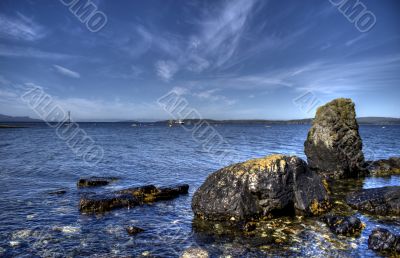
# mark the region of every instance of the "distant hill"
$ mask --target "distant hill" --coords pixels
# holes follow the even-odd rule
[[[400,123],[400,118],[381,117],[362,117],[357,119],[359,124],[367,124],[384,125],[399,125]]]
[[[280,120],[220,120],[206,119],[202,120],[212,124],[236,124],[257,125],[281,125],[302,124],[306,125],[311,124],[313,119],[309,118],[308,119]],[[371,125],[400,125],[400,118],[373,117],[362,117],[357,118],[358,124]],[[186,119],[182,120],[185,124],[193,124],[198,122],[198,119]],[[169,120],[159,121],[155,122],[155,124],[167,124]]]
[[[44,122],[41,120],[37,119],[33,119],[27,116],[19,117],[9,116],[0,114],[0,122]]]

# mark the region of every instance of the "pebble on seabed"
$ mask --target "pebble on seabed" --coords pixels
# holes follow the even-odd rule
[[[59,227],[57,226],[53,228],[54,230],[63,232],[63,233],[67,234],[71,234],[78,233],[80,232],[80,228],[79,227],[69,226],[63,226]]]
[[[12,235],[12,239],[23,239],[29,237],[31,235],[32,231],[28,229],[23,229],[25,230],[21,230],[15,231]]]
[[[11,247],[15,247],[20,245],[20,242],[18,241],[10,241],[9,243]]]

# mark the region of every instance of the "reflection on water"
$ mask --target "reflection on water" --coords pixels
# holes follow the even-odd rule
[[[342,201],[345,193],[352,190],[400,184],[400,176],[342,181],[331,187],[336,206],[334,212],[357,215],[367,226],[360,238],[350,238],[333,235],[325,225],[318,220],[299,217],[286,217],[261,221],[254,233],[232,232],[228,233],[225,227],[217,224],[205,226],[193,224],[191,201],[193,194],[209,174],[223,166],[202,150],[189,133],[180,128],[150,127],[144,128],[121,124],[81,124],[82,128],[105,150],[104,160],[95,167],[88,167],[60,140],[55,135],[53,129],[43,126],[17,130],[4,129],[0,131],[0,170],[1,176],[0,199],[0,256],[101,256],[134,256],[149,254],[158,257],[175,257],[187,247],[200,246],[208,250],[212,256],[227,255],[234,257],[283,256],[377,256],[367,249],[367,237],[375,226],[387,227],[398,233],[400,226],[395,218],[366,216],[355,212]],[[172,200],[130,209],[122,209],[95,216],[80,214],[77,207],[80,196],[88,190],[75,188],[78,178],[93,175],[119,177],[120,181],[95,191],[112,191],[122,188],[146,184],[167,185],[185,183],[190,184],[189,195]],[[224,136],[239,155],[237,162],[274,153],[294,154],[304,158],[303,145],[309,126],[295,125],[291,126],[272,126],[268,128],[257,126],[220,126],[216,129]],[[383,134],[381,127],[361,126],[360,131],[368,159],[376,159],[399,155],[400,127],[387,127]],[[146,230],[135,236],[129,236],[124,229],[128,226],[137,226]],[[66,189],[64,196],[47,194],[58,189]]]

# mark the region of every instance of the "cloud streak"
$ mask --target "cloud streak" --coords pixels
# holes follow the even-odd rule
[[[42,38],[46,35],[44,27],[35,22],[31,19],[27,17],[20,13],[17,13],[17,17],[11,17],[3,15],[0,15],[0,38],[15,40],[30,41],[34,41],[38,40]]]
[[[79,73],[71,70],[59,65],[53,65],[53,66],[58,73],[67,77],[74,78],[76,79],[81,77]]]

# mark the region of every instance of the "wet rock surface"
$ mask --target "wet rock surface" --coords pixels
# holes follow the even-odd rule
[[[78,180],[77,185],[78,188],[91,187],[105,186],[109,184],[114,181],[118,180],[118,178],[114,177],[91,177],[87,178],[82,178]]]
[[[229,220],[237,221],[266,216],[294,215],[295,213],[307,215],[316,215],[325,212],[329,207],[329,199],[325,188],[317,174],[309,170],[305,162],[299,158],[294,156],[272,155],[263,158],[251,160],[245,162],[232,165],[219,170],[210,175],[199,189],[195,192],[192,202],[192,209],[197,217],[210,220]]]
[[[381,228],[378,228],[373,230],[373,231],[369,237],[368,242],[368,248],[375,251],[380,252],[382,252],[396,257],[400,256],[400,236],[392,233],[389,230]]]
[[[369,189],[365,189],[351,193],[347,195],[346,200],[347,204],[353,208],[361,211],[365,213],[379,215],[400,215],[400,186],[392,186],[388,187],[376,188]]]
[[[148,203],[156,202],[157,201],[174,199],[180,195],[188,193],[189,185],[185,184],[169,187],[162,187],[158,188],[153,185],[149,185],[138,187],[129,188],[111,193],[99,194],[89,193],[80,198],[80,211],[85,212],[103,212],[125,207],[129,208]]]
[[[304,145],[309,167],[314,171],[327,177],[338,178],[346,178],[357,177],[365,175],[368,171],[363,167],[365,166],[364,157],[362,150],[362,141],[359,134],[359,128],[356,119],[354,104],[351,99],[340,98],[332,101],[318,108],[315,118]]]
[[[204,249],[199,247],[191,247],[187,249],[180,255],[180,258],[208,258],[209,256],[208,251]]]
[[[371,175],[376,176],[385,176],[396,175],[400,175],[400,157],[392,157],[388,159],[383,159],[375,161],[367,161],[366,163]]]
[[[81,212],[104,212],[119,208],[124,208],[122,207],[130,208],[135,206],[140,205],[140,200],[135,197],[131,195],[127,194],[119,194],[112,193],[108,194],[104,194],[100,195],[96,194],[87,194],[80,198],[79,208]]]
[[[365,226],[361,221],[360,219],[354,216],[345,216],[327,215],[322,218],[322,221],[326,223],[332,232],[339,235],[350,236],[359,236],[364,228]]]
[[[128,226],[126,229],[127,233],[130,235],[135,235],[139,233],[144,232],[145,230],[138,227],[132,226]]]

